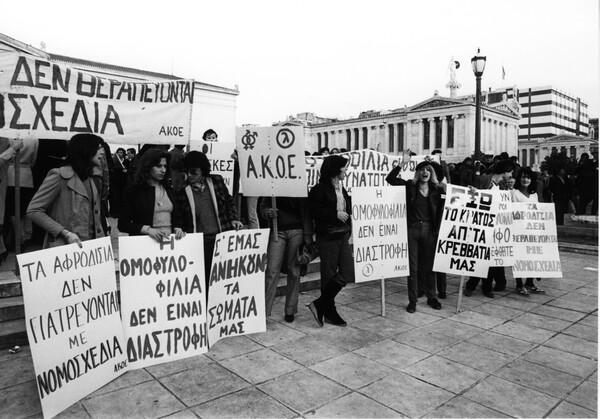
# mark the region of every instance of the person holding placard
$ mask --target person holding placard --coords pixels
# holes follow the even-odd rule
[[[202,232],[204,236],[204,259],[206,287],[208,292],[208,287],[216,236],[219,233],[231,230],[238,230],[242,227],[242,223],[238,221],[236,207],[221,175],[210,175],[211,166],[207,156],[199,151],[189,151],[182,160],[184,170],[187,176],[187,181],[180,189],[175,192],[175,209],[173,213],[173,226],[188,233]]]
[[[385,179],[389,181],[393,180],[398,184],[406,187],[406,193],[408,228],[409,266],[410,274],[408,278],[408,291],[409,303],[406,308],[407,313],[415,313],[418,300],[418,277],[420,273],[423,277],[427,304],[435,310],[441,310],[441,303],[437,300],[435,275],[433,271],[433,264],[437,234],[439,227],[439,216],[440,202],[445,191],[444,186],[439,184],[434,167],[429,161],[423,161],[416,166],[414,179],[407,181],[397,177],[401,167],[407,165],[410,160],[410,150],[404,150],[402,157],[402,164],[395,167]]]
[[[520,170],[515,180],[516,184],[515,189],[511,190],[511,197],[513,202],[538,202],[538,196],[536,192],[537,186],[537,181],[535,173],[528,167],[525,167]],[[532,278],[526,278],[525,285],[524,287],[522,278],[515,278],[516,282],[516,294],[527,296],[531,293],[543,293],[544,291],[537,287],[534,283]]]
[[[335,306],[335,297],[354,277],[354,265],[351,247],[349,241],[351,234],[351,203],[350,198],[342,183],[346,176],[348,159],[340,155],[330,155],[324,159],[320,171],[320,181],[309,191],[309,206],[311,215],[314,220],[317,246],[321,260],[320,270],[321,276],[321,294],[319,298],[310,303],[308,307],[321,328],[324,321],[339,326],[348,325],[340,316]]]
[[[270,221],[271,227],[267,256],[268,254],[265,288],[266,316],[270,316],[276,295],[278,282],[282,266],[285,260],[287,268],[287,282],[285,304],[285,322],[293,322],[297,311],[301,271],[301,266],[297,260],[297,252],[301,245],[313,246],[313,228],[306,198],[286,197],[276,197],[276,199],[266,197],[261,200],[260,207],[261,216]],[[276,219],[277,233],[275,234],[275,223]]]
[[[514,163],[508,159],[498,161],[493,167],[493,172],[491,175],[483,174],[479,171],[476,171],[475,186],[478,189],[491,189],[508,190],[508,186],[507,181],[512,175],[514,168]],[[481,279],[482,285],[482,291],[485,296],[489,298],[495,298],[493,291],[503,291],[506,287],[506,279],[503,267],[489,267],[487,278],[470,277],[465,285],[464,292],[464,296],[471,296]],[[496,283],[495,287],[492,287],[494,280]]]
[[[100,164],[100,160],[102,146],[100,137],[89,133],[73,135],[67,146],[67,158],[64,166],[50,170],[40,187],[33,197],[27,209],[27,216],[35,223],[46,231],[43,248],[55,247],[60,245],[76,243],[81,247],[81,242],[105,236],[102,226],[101,217],[101,201],[100,192],[92,179],[94,167]]]
[[[118,225],[119,230],[130,235],[147,235],[159,242],[169,239],[171,233],[175,233],[177,240],[184,236],[182,228],[173,228],[171,215],[173,211],[173,193],[169,183],[169,155],[166,151],[156,148],[151,148],[146,151],[139,160],[133,185],[125,189],[124,195],[125,199],[123,204],[121,217],[119,218]]]

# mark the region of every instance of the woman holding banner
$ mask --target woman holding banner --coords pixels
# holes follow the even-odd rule
[[[308,307],[313,314],[318,324],[322,328],[324,320],[339,327],[348,325],[338,313],[335,306],[335,297],[341,290],[354,276],[354,264],[349,240],[351,232],[351,203],[350,198],[342,183],[346,176],[348,160],[340,155],[330,155],[324,159],[320,171],[320,181],[309,191],[309,209],[314,220],[317,246],[321,260],[321,294],[319,298],[310,303]]]
[[[418,301],[418,278],[419,274],[423,276],[427,300],[427,304],[435,310],[441,310],[441,304],[436,297],[436,280],[433,268],[436,241],[439,224],[439,210],[441,206],[440,202],[445,188],[438,182],[435,170],[430,161],[423,161],[416,166],[415,175],[413,179],[407,181],[397,177],[401,167],[400,165],[395,167],[386,178],[390,183],[406,186],[406,195],[408,222],[408,238],[410,275],[408,279],[408,289],[409,303],[405,311],[413,314],[416,310],[416,305]],[[401,161],[405,164],[410,161],[410,150],[404,150]]]
[[[169,155],[166,151],[156,148],[151,148],[146,151],[139,160],[134,180],[134,184],[125,189],[121,216],[118,222],[119,230],[130,235],[147,235],[159,242],[169,239],[171,232],[175,233],[177,240],[184,236],[183,229],[177,228],[173,229],[171,217],[173,210],[173,193],[169,183]]]
[[[525,167],[520,170],[515,180],[515,189],[511,190],[512,202],[538,202],[538,196],[536,192],[537,188],[537,177],[530,167]],[[537,287],[534,283],[532,278],[526,278],[525,285],[524,287],[522,278],[515,278],[516,282],[516,294],[527,296],[531,293],[543,293],[544,291]]]
[[[233,199],[229,193],[224,181],[220,175],[210,175],[211,166],[206,154],[196,151],[189,151],[182,160],[184,170],[187,175],[186,184],[175,193],[175,209],[173,213],[173,226],[188,233],[202,232],[204,236],[204,257],[206,288],[208,292],[209,279],[216,237],[218,233],[231,230],[238,230],[242,227],[242,223],[238,221],[236,208]]]
[[[102,226],[100,206],[101,204],[100,193],[92,179],[94,166],[99,165],[102,145],[100,137],[89,133],[73,135],[67,146],[67,158],[64,166],[49,171],[41,186],[32,199],[27,209],[27,216],[47,232],[43,244],[43,248],[55,247],[60,245],[76,243],[81,247],[81,242],[105,236]]]

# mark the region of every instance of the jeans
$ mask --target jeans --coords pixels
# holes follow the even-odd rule
[[[256,229],[260,228],[259,221],[257,213],[257,206],[259,197],[252,197],[248,196],[246,199],[247,210],[248,220],[248,229]]]
[[[320,256],[321,289],[322,293],[330,281],[335,281],[343,287],[349,282],[354,282],[354,264],[352,252],[349,242],[350,233],[347,233],[344,237],[332,240],[327,239],[325,235],[317,235],[317,246]]]
[[[285,315],[292,315],[297,313],[300,278],[300,270],[301,266],[297,263],[296,258],[297,249],[303,242],[303,229],[292,229],[290,230],[278,231],[276,243],[272,231],[271,233],[268,246],[268,255],[265,286],[266,315],[270,316],[276,295],[277,287],[282,265],[285,259],[287,263],[287,281],[285,307]]]
[[[436,298],[436,291],[435,276],[432,270],[435,251],[436,238],[432,230],[432,225],[427,222],[410,222],[408,226],[408,238],[410,275],[408,279],[408,286],[409,302],[418,302],[418,276],[420,272],[423,277],[425,288],[425,293],[428,298]]]

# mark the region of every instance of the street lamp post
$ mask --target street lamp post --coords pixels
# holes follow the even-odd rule
[[[475,143],[474,160],[480,160],[481,148],[481,78],[485,69],[486,57],[481,55],[478,47],[477,53],[471,60],[472,67],[476,80],[476,98]]]

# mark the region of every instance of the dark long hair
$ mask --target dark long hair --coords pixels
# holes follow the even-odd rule
[[[324,159],[320,171],[320,176],[319,183],[331,182],[332,177],[333,178],[341,173],[341,169],[348,164],[348,159],[340,155],[330,155]]]
[[[534,194],[537,190],[537,176],[530,167],[525,167],[520,170],[515,179],[515,189],[521,190],[521,179],[523,175],[528,175],[531,180],[530,184],[527,189],[528,194]],[[538,197],[539,200],[542,197]]]
[[[94,165],[92,159],[98,151],[99,146],[102,144],[102,140],[99,136],[89,133],[81,133],[73,136],[69,141],[67,145],[67,155],[65,163],[66,165],[70,165],[81,180],[85,180],[92,175],[93,167]]]
[[[183,158],[183,166],[185,171],[196,168],[200,168],[203,177],[208,177],[211,171],[211,166],[206,154],[194,150],[187,153]]]
[[[151,148],[143,153],[138,163],[134,181],[134,185],[147,185],[150,177],[150,172],[151,168],[160,164],[161,159],[165,158],[167,165],[167,171],[164,178],[160,183],[165,187],[169,186],[170,173],[169,168],[170,164],[170,156],[166,151],[156,148]]]

